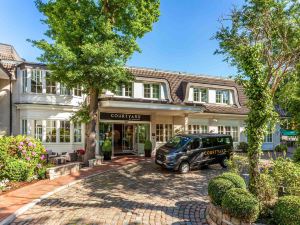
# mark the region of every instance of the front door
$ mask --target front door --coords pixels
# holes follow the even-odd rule
[[[134,129],[133,125],[129,124],[114,124],[113,127],[113,145],[114,155],[119,155],[131,153],[133,152],[133,133],[134,135],[133,129]]]

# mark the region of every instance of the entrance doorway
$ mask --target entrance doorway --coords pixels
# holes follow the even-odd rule
[[[113,145],[114,155],[130,154],[134,153],[133,143],[134,137],[134,125],[130,124],[114,124],[113,129]]]

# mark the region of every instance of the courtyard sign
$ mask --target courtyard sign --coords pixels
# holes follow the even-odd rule
[[[131,114],[116,113],[100,113],[100,119],[105,120],[120,120],[137,121],[150,121],[150,115]]]

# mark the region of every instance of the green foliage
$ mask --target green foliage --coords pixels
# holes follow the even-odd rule
[[[237,147],[237,149],[241,150],[241,151],[246,153],[247,151],[248,153],[248,143],[246,142],[240,142]]]
[[[222,208],[232,216],[235,217],[242,219],[246,221],[254,222],[258,217],[259,213],[259,203],[255,197],[250,193],[247,190],[239,188],[232,188],[226,192],[222,200]]]
[[[294,162],[299,163],[300,163],[300,147],[299,147],[294,151],[293,156],[293,158]]]
[[[103,143],[102,148],[102,152],[111,152],[112,150],[112,144],[110,140],[108,139],[106,139]]]
[[[226,179],[232,182],[236,188],[239,188],[246,189],[246,184],[243,178],[237,174],[235,173],[228,172],[224,173],[220,176],[218,177],[225,179]]]
[[[14,137],[13,136],[0,138],[0,178],[6,178],[10,180],[17,181],[22,181],[30,179],[37,174],[39,170],[46,166],[46,156],[45,158],[46,151],[44,147],[41,142],[31,137],[27,137],[19,135]]]
[[[145,142],[144,146],[144,150],[147,151],[152,151],[152,142],[151,141],[147,139]]]
[[[243,86],[248,100],[247,105],[250,111],[246,123],[246,131],[249,145],[248,152],[250,167],[250,188],[251,192],[256,194],[259,178],[259,161],[262,143],[267,130],[268,126],[274,127],[277,117],[273,106],[274,95],[280,84],[282,84],[284,78],[295,76],[295,74],[299,74],[300,58],[300,22],[299,18],[300,6],[300,2],[293,0],[270,0],[266,1],[254,0],[249,0],[239,9],[234,9],[230,17],[231,22],[230,26],[222,26],[215,37],[219,42],[219,49],[216,53],[225,55],[225,59],[238,69],[239,74],[236,78],[237,82]]]
[[[234,154],[227,162],[228,167],[230,172],[234,173],[241,174],[245,172],[248,173],[249,169],[249,163],[247,157]]]
[[[274,164],[271,173],[272,177],[274,177],[275,182],[278,187],[283,187],[284,189],[284,194],[291,195],[295,195],[300,196],[300,165],[288,159],[278,158],[274,161]]]
[[[274,150],[277,152],[279,152],[286,153],[288,149],[287,145],[279,144],[281,145],[277,145]]]
[[[219,177],[218,177],[211,179],[208,185],[208,193],[211,200],[213,204],[218,205],[220,206],[222,202],[222,199],[225,193],[232,188],[236,187],[235,186],[230,180]]]
[[[300,197],[298,196],[283,196],[285,197],[280,197],[278,201],[275,206],[273,216],[276,224],[281,225],[299,225],[300,223]]]

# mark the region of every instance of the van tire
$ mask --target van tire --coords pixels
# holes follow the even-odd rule
[[[190,166],[188,162],[184,161],[185,162],[181,162],[181,165],[180,163],[178,171],[182,174],[188,173],[190,170]]]
[[[229,160],[227,159],[229,158],[225,157],[221,159],[219,163],[220,164],[222,168],[227,168],[228,166],[226,162],[226,160]]]

